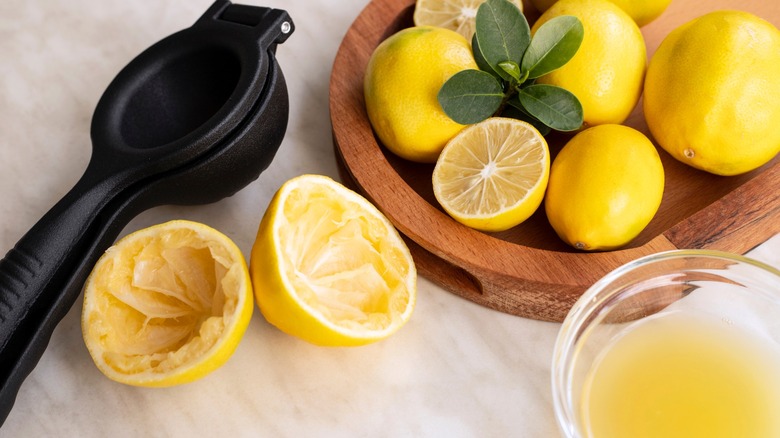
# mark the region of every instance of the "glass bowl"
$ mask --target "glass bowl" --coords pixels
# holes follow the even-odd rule
[[[725,345],[732,332],[745,334],[751,343],[756,340],[778,366],[780,359],[780,334],[780,271],[763,263],[741,256],[722,252],[702,250],[674,250],[644,257],[623,265],[593,284],[574,305],[562,324],[555,346],[552,367],[552,386],[555,415],[564,436],[572,438],[594,436],[593,425],[598,425],[596,402],[605,392],[600,385],[623,385],[617,377],[609,382],[599,377],[598,368],[610,364],[605,358],[610,351],[618,351],[616,345],[642,345],[634,350],[646,355],[641,362],[623,361],[628,387],[661,369],[669,353],[653,356],[653,340],[628,334],[640,327],[676,320],[684,325],[665,331],[669,338],[658,345],[674,344],[687,336],[694,336],[698,328],[685,326],[688,322],[709,321],[716,330],[700,339],[714,338]],[[636,426],[647,420],[645,411],[636,412],[647,401],[642,389],[632,392],[628,388],[616,387],[608,390],[613,393],[624,392],[622,400],[609,406],[614,412],[608,422],[620,423],[620,415],[634,416],[630,421]],[[702,367],[693,374],[699,374],[716,367],[719,361],[712,361],[713,367]],[[767,407],[776,412],[779,408],[772,400]],[[734,356],[749,356],[753,353],[734,352]],[[738,350],[744,342],[735,337]],[[777,376],[769,385],[780,382]],[[654,383],[642,388],[655,388]],[[773,375],[780,376],[775,367]]]

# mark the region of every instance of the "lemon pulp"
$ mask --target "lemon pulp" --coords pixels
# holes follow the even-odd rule
[[[85,342],[98,368],[110,378],[125,383],[144,386],[164,386],[181,383],[199,378],[222,364],[235,348],[250,319],[253,305],[247,267],[239,251],[227,237],[204,225],[185,221],[174,221],[131,234],[110,248],[98,262],[86,284],[82,324]]]
[[[416,294],[416,269],[407,248],[390,222],[370,202],[325,176],[305,175],[293,179],[284,184],[274,197],[261,223],[252,253],[251,268],[258,304],[267,320],[285,332],[319,345],[357,345],[375,341],[388,336],[407,321],[413,308]]]

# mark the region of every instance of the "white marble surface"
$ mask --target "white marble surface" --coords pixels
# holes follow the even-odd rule
[[[76,436],[80,437],[129,436],[159,437],[222,436],[347,436],[550,437],[558,435],[551,406],[549,368],[558,324],[538,322],[502,314],[461,299],[420,278],[418,306],[410,322],[392,338],[373,345],[351,349],[315,347],[276,331],[257,311],[240,346],[226,365],[204,379],[185,386],[163,389],[134,388],[109,381],[94,367],[81,338],[78,303],[59,325],[42,360],[22,386],[14,408],[0,431],[2,437]],[[5,0],[0,3],[0,253],[4,254],[78,179],[90,156],[89,124],[98,97],[122,66],[152,43],[192,24],[210,4],[210,0],[122,1],[116,0]],[[337,176],[330,138],[328,84],[331,65],[342,36],[368,0],[309,1],[255,0],[246,2],[287,9],[298,27],[295,33],[277,52],[290,88],[291,113],[287,135],[273,164],[259,179],[231,198],[207,206],[155,208],[136,217],[123,233],[175,218],[202,221],[230,235],[248,256],[260,218],[274,191],[287,179],[306,172]],[[751,254],[780,267],[780,235]]]

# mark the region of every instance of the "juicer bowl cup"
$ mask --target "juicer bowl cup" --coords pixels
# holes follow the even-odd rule
[[[557,422],[564,436],[570,438],[586,437],[581,409],[584,386],[590,369],[609,346],[635,324],[647,319],[660,317],[673,312],[688,312],[715,318],[755,336],[760,336],[780,349],[780,270],[746,257],[723,252],[704,250],[674,250],[644,257],[628,263],[614,270],[592,285],[576,302],[564,320],[555,343],[552,365],[553,405]]]

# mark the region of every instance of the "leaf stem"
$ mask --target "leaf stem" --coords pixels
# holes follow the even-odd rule
[[[517,84],[516,88],[520,89],[519,88],[529,77],[530,72],[528,71],[523,71],[523,74],[518,81]]]
[[[510,86],[506,92],[505,90],[504,96],[496,111],[494,112],[493,117],[496,117],[501,115],[509,101],[517,92],[517,88],[519,88],[519,84],[516,86]]]

